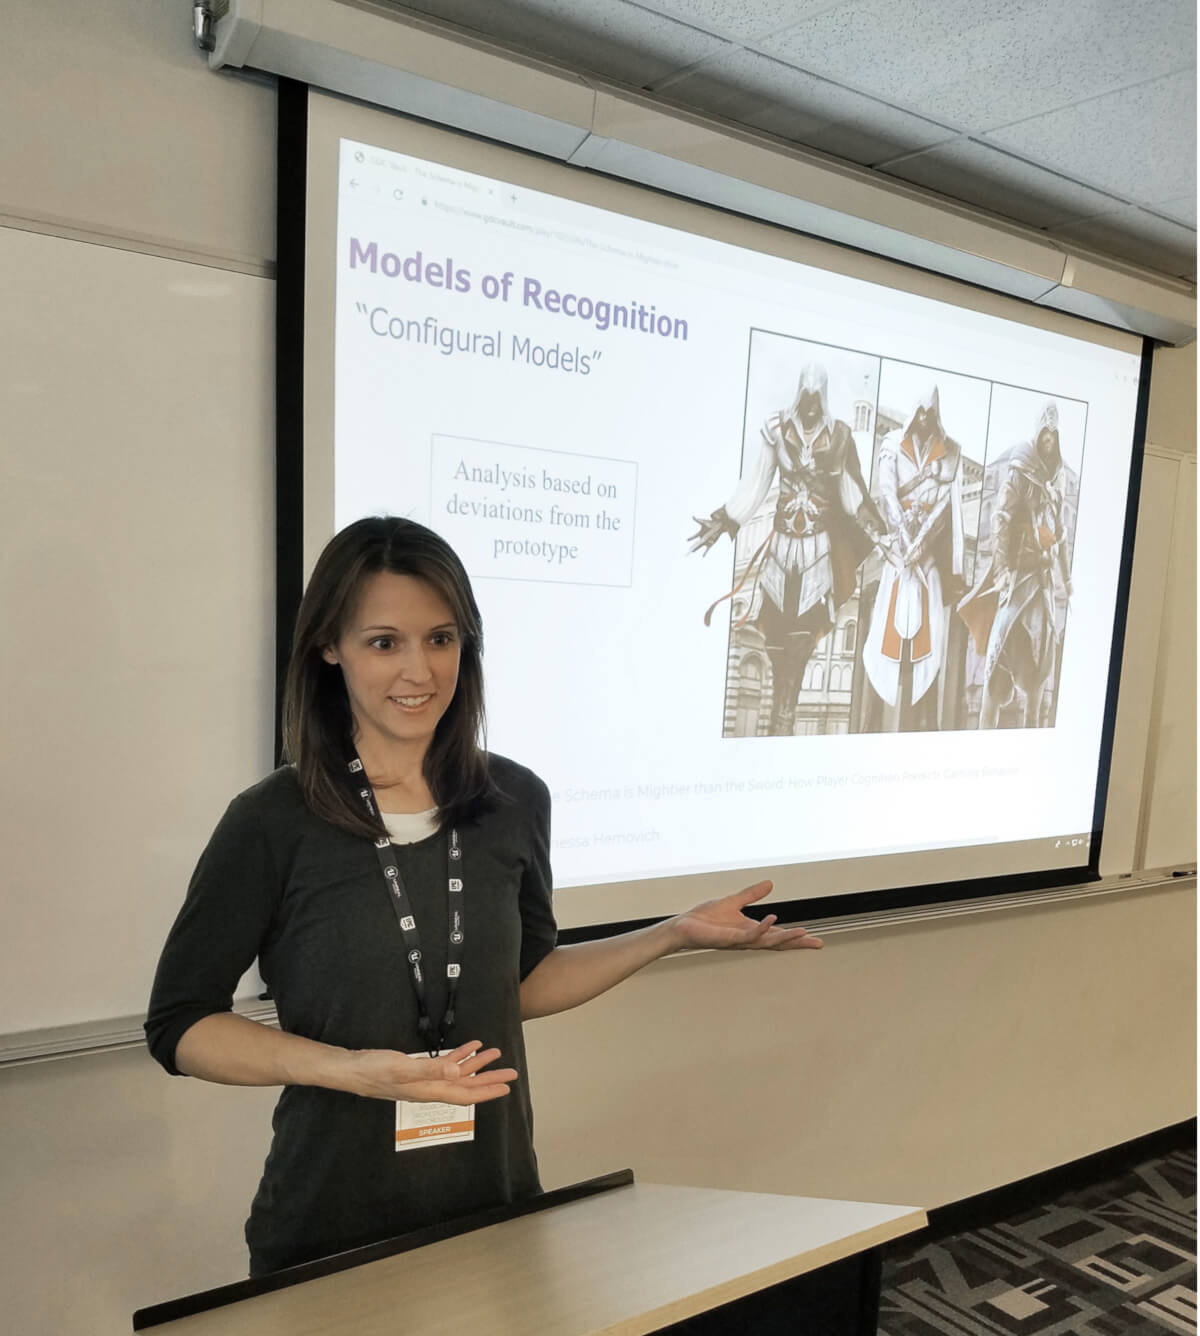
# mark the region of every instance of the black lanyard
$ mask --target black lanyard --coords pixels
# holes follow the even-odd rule
[[[435,1030],[429,1013],[419,934],[406,888],[391,853],[391,841],[386,835],[378,838],[374,845],[387,888],[390,902],[397,917],[404,941],[410,977],[418,1008],[418,1030],[423,1044],[433,1057],[445,1047],[446,1037],[454,1024],[456,999],[461,973],[465,930],[463,884],[460,874],[462,853],[457,831],[452,828],[449,833],[447,872],[449,939],[447,955],[447,988],[446,1003],[441,1022]],[[368,784],[358,789],[359,796],[373,820],[381,820],[371,788]],[[356,757],[349,762],[349,769],[356,782],[362,784],[366,777],[361,761]]]

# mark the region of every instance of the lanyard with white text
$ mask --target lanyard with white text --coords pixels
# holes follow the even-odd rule
[[[462,855],[457,830],[451,829],[449,836],[447,871],[449,941],[447,955],[447,990],[445,1010],[436,1031],[429,1014],[419,935],[408,894],[391,852],[391,840],[385,835],[375,841],[376,851],[392,905],[404,939],[410,976],[418,1008],[418,1029],[422,1044],[434,1057],[445,1045],[445,1040],[454,1023],[456,999],[461,972],[464,939],[463,882],[460,876]],[[349,764],[349,770],[361,786],[358,793],[372,819],[381,821],[370,786],[364,783],[365,775],[361,761],[356,756]]]

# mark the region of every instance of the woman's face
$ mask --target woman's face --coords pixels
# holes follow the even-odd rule
[[[382,571],[369,578],[338,642],[322,651],[327,662],[341,666],[356,728],[356,743],[378,753],[400,745],[406,749],[419,745],[423,754],[455,693],[460,661],[460,635],[452,610],[432,585],[415,577]]]

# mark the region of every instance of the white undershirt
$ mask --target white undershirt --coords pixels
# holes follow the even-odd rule
[[[435,834],[438,828],[437,809],[433,808],[421,813],[395,813],[381,812],[382,819],[393,844],[408,844],[417,842]]]

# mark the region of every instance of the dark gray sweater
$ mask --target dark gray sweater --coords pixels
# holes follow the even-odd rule
[[[475,1141],[401,1152],[394,1149],[395,1105],[316,1087],[285,1087],[275,1109],[273,1142],[246,1228],[253,1274],[265,1273],[539,1192],[519,1005],[519,983],[556,944],[551,901],[548,789],[530,770],[493,755],[490,772],[510,800],[460,830],[466,934],[452,1045],[476,1039],[503,1052],[498,1065],[516,1067],[521,1077],[507,1097],[477,1106]],[[202,855],[158,966],[145,1028],[151,1053],[173,1075],[177,1040],[201,1017],[230,1010],[235,985],[255,959],[275,998],[281,1029],[335,1046],[418,1052],[417,1012],[399,928],[371,841],[348,835],[314,816],[304,804],[293,770],[285,766],[233,800]],[[431,1015],[443,1015],[447,942],[446,836],[440,833],[412,845],[393,846],[420,931]]]

